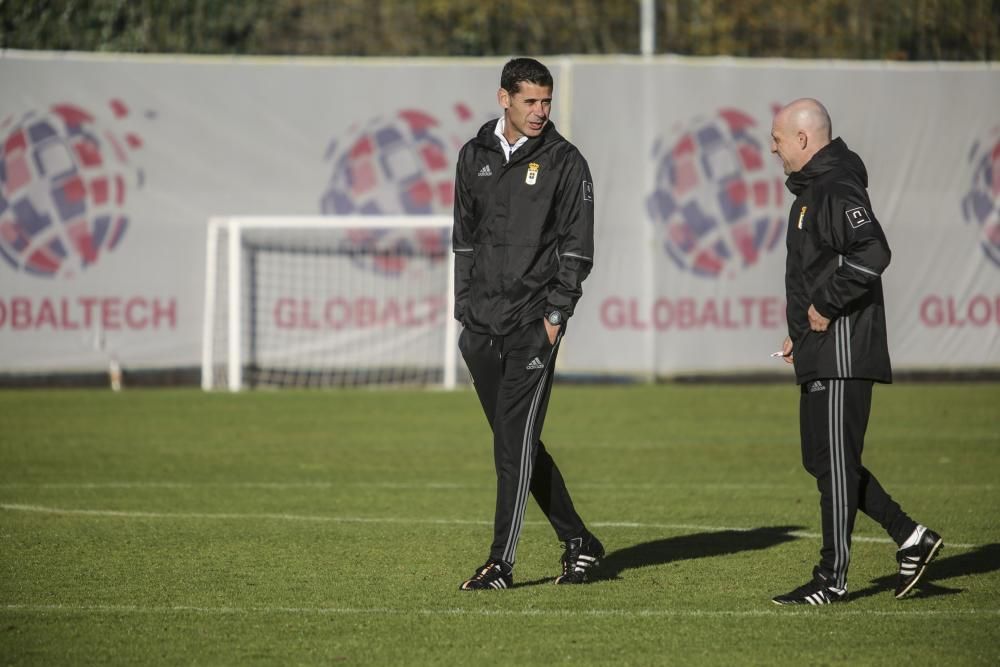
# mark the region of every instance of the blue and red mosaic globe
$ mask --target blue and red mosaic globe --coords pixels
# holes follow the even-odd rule
[[[332,165],[331,177],[321,199],[321,212],[328,215],[451,215],[453,209],[455,161],[460,147],[475,135],[478,126],[469,107],[458,103],[453,109],[453,117],[442,119],[419,109],[403,109],[390,116],[379,116],[349,130],[347,135],[332,141],[325,156]],[[443,260],[450,246],[450,229],[401,230],[368,228],[351,230],[349,234],[353,245],[366,251],[357,259],[384,274],[398,274],[413,264],[412,257],[429,257],[433,263]]]
[[[404,109],[387,118],[379,116],[350,131],[347,136],[332,142],[327,152],[327,158],[333,165],[332,175],[321,202],[322,213],[332,215],[451,214],[453,201],[455,158],[461,145],[473,136],[476,128],[469,128],[473,113],[463,105],[456,105],[453,118],[443,122],[427,112],[415,109]]]
[[[90,112],[70,104],[58,104],[43,112],[31,111],[18,119],[8,118],[0,126],[3,138],[0,147],[0,256],[15,268],[31,274],[49,277],[72,274],[97,262],[102,253],[114,249],[120,242],[128,225],[125,202],[136,171],[129,163],[128,152],[141,146],[141,140],[134,134],[117,135],[101,126]],[[119,101],[111,101],[111,109],[118,119],[128,115],[128,109]]]
[[[673,144],[658,140],[653,149],[653,158],[656,162],[655,186],[646,201],[649,217],[659,229],[661,242],[667,254],[681,268],[703,277],[731,275],[754,264],[777,246],[785,230],[787,212],[784,208],[784,179],[774,160],[767,155],[766,134],[749,114],[733,109],[722,109],[710,118],[697,119],[681,131]]]
[[[964,220],[980,226],[980,246],[993,263],[1000,267],[1000,128],[994,130],[989,140],[977,142],[969,152],[969,161],[973,170],[972,186],[963,199],[962,208]]]

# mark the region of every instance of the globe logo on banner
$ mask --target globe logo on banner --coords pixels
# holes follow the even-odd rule
[[[129,221],[125,207],[129,186],[142,184],[142,172],[130,166],[129,153],[142,146],[142,140],[133,133],[116,134],[89,111],[71,104],[57,104],[45,111],[30,111],[17,120],[8,117],[0,126],[0,255],[14,268],[31,275],[47,277],[70,277],[98,262],[103,254],[116,248],[125,234]],[[110,110],[117,121],[126,118],[130,111],[120,100],[112,100]]]
[[[334,165],[331,177],[321,201],[321,212],[330,215],[406,215],[451,214],[453,207],[455,158],[463,143],[479,128],[470,128],[473,115],[467,106],[458,103],[453,110],[453,117],[444,121],[425,111],[414,109],[403,109],[388,117],[380,116],[350,130],[347,137],[335,139],[329,145],[325,158]],[[350,242],[362,252],[356,253],[356,260],[381,273],[395,276],[403,273],[417,256],[430,258],[431,263],[442,262],[446,257],[450,242],[450,230],[422,230],[356,229],[350,231]]]
[[[654,144],[652,156],[656,163],[654,191],[646,199],[648,214],[659,230],[662,247],[677,266],[698,276],[714,278],[724,274],[731,276],[757,263],[761,257],[776,247],[785,230],[787,213],[782,210],[784,192],[783,179],[772,160],[767,159],[767,143],[756,122],[750,115],[736,109],[722,109],[709,118],[697,118],[682,129],[671,144],[661,139]]]
[[[969,161],[973,171],[971,188],[964,197],[962,203],[963,217],[967,223],[974,223],[980,227],[980,243],[985,253],[996,266],[1000,267],[1000,128],[995,128],[990,139],[976,142],[969,151]]]

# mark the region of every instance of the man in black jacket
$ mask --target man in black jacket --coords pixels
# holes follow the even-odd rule
[[[560,136],[550,120],[553,80],[548,70],[536,60],[517,57],[503,67],[498,98],[504,116],[485,124],[460,152],[456,172],[453,247],[455,255],[455,316],[464,326],[458,342],[492,431],[497,486],[493,541],[487,561],[459,588],[466,590],[507,588],[513,584],[512,570],[529,492],[533,495],[565,547],[558,584],[582,583],[604,555],[604,547],[586,528],[574,507],[560,472],[540,440],[558,347],[593,263],[593,185],[588,165],[576,147]]]
[[[823,541],[820,562],[808,583],[772,600],[778,604],[826,604],[846,599],[851,537],[858,508],[881,525],[898,545],[899,576],[894,596],[902,599],[913,587],[944,544],[939,535],[910,519],[861,462],[874,382],[890,383],[891,375],[881,274],[891,261],[886,236],[874,215],[867,192],[868,176],[862,160],[839,138],[831,141],[831,120],[824,106],[814,99],[799,99],[780,110],[773,120],[771,151],[781,158],[787,178],[786,185],[796,197],[790,212],[787,234],[786,288],[788,332],[782,351],[786,362],[793,363],[800,393],[800,432],[803,466],[816,479],[821,498]]]

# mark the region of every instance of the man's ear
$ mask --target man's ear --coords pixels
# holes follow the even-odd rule
[[[806,132],[800,130],[797,134],[797,138],[800,148],[801,149],[805,149],[808,144],[808,136]]]
[[[498,91],[497,96],[498,102],[502,108],[507,109],[510,107],[510,96],[507,90],[501,87]]]

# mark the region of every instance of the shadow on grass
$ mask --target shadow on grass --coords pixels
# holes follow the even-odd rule
[[[676,561],[727,555],[742,552],[766,549],[798,538],[790,533],[803,529],[798,526],[776,526],[737,531],[733,530],[699,533],[667,538],[639,544],[607,554],[592,580],[617,579],[622,571],[660,565]]]
[[[727,555],[740,552],[766,549],[798,538],[790,533],[803,529],[799,526],[760,527],[752,530],[728,530],[698,533],[661,539],[638,544],[619,550],[607,553],[599,568],[589,576],[592,582],[619,578],[620,573],[627,570],[660,565],[676,561]],[[554,577],[518,583],[514,587],[524,587],[553,582]]]
[[[939,585],[935,582],[969,575],[984,574],[1000,570],[1000,544],[994,543],[976,548],[954,556],[946,557],[939,556],[929,564],[921,579],[907,598],[921,598],[959,594],[965,590],[960,588],[951,588]],[[852,591],[849,597],[853,600],[871,596],[895,589],[897,574],[893,573],[871,581],[872,586],[856,591]],[[947,541],[943,547],[947,550]]]

